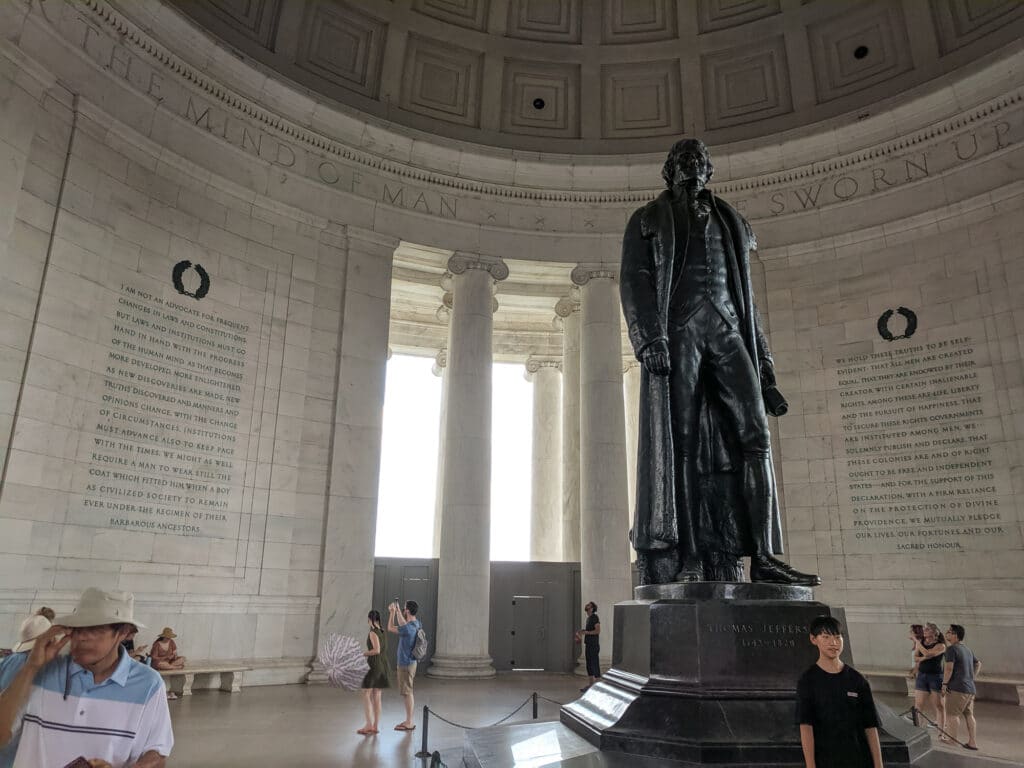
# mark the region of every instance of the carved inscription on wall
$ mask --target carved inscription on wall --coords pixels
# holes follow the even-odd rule
[[[188,156],[191,142],[174,130],[179,119],[282,171],[271,176],[270,183],[287,202],[294,186],[284,173],[300,175],[314,182],[390,208],[403,209],[448,220],[544,232],[566,231],[620,233],[631,211],[658,192],[657,167],[650,167],[645,189],[626,204],[616,202],[622,193],[616,188],[599,193],[594,201],[570,208],[575,193],[561,192],[548,199],[524,197],[522,191],[483,185],[478,191],[463,192],[465,179],[451,185],[442,172],[432,181],[419,173],[402,177],[405,147],[374,131],[365,131],[357,149],[275,122],[253,119],[260,109],[238,109],[226,103],[237,97],[212,98],[209,94],[221,90],[196,91],[194,84],[205,77],[199,74],[182,79],[120,34],[110,35],[100,20],[70,13],[64,21],[66,33],[89,58],[151,100],[169,119],[155,121],[151,138]],[[849,162],[845,158],[830,172],[799,173],[790,181],[780,179],[768,185],[746,181],[724,182],[716,189],[745,216],[755,221],[820,209],[916,184],[968,163],[977,163],[1024,141],[1024,109],[1007,104],[971,117],[966,128],[955,127],[931,137],[905,137],[893,151]]]
[[[947,551],[1012,549],[1020,546],[1005,456],[991,369],[983,365],[976,338],[966,335],[938,341],[915,343],[836,360],[838,383],[832,403],[842,433],[837,442],[837,476],[844,552],[850,553],[933,553]]]
[[[98,409],[87,418],[83,459],[89,464],[84,486],[75,489],[76,523],[102,527],[234,539],[238,535],[255,366],[250,357],[250,329],[247,323],[222,316],[218,310],[185,297],[165,298],[128,284],[122,284],[113,316],[106,358],[102,368]]]

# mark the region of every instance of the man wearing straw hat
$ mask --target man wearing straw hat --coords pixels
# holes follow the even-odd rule
[[[9,743],[16,732],[21,734],[13,768],[46,768],[64,766],[82,757],[94,764],[114,768],[163,768],[174,742],[163,683],[158,672],[133,660],[120,646],[133,627],[144,628],[134,618],[134,596],[128,592],[106,592],[90,587],[83,593],[73,614],[56,618],[53,626],[36,639],[21,670],[0,693],[0,746]],[[70,642],[70,655],[58,655]]]
[[[51,621],[40,612],[23,621],[20,628],[18,641],[13,649],[12,654],[0,661],[0,691],[4,691],[24,665],[37,638],[44,634],[51,626]],[[16,736],[6,746],[0,747],[0,768],[12,768],[20,739]]]

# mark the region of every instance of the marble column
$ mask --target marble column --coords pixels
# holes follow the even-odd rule
[[[579,265],[572,272],[572,281],[581,287],[580,366],[581,575],[582,600],[597,602],[602,623],[601,654],[603,667],[610,663],[614,628],[614,604],[632,597],[628,538],[629,518],[628,513],[622,363],[622,344],[618,288],[615,272],[604,265]]]
[[[492,368],[493,292],[495,281],[506,279],[509,269],[500,259],[456,251],[447,264],[452,275],[453,303],[450,324],[448,358],[448,406],[445,425],[445,467],[438,586],[437,638],[428,676],[443,678],[468,678],[491,677],[495,674],[489,654],[489,618]]]
[[[527,379],[533,383],[532,472],[530,561],[560,562],[562,553],[561,430],[561,384],[560,361],[530,356],[526,363]]]
[[[567,562],[578,562],[580,558],[580,304],[578,296],[578,289],[574,288],[570,294],[555,303],[556,324],[561,325],[563,335],[562,422],[562,561]]]
[[[333,633],[364,637],[366,604],[373,591],[375,536],[387,354],[393,255],[399,240],[351,226],[344,227],[347,254],[337,366],[337,373],[322,565],[321,604],[318,625],[318,641]],[[324,671],[315,663],[307,681],[311,683],[326,682]]]
[[[435,362],[432,368],[432,373],[442,379],[441,406],[440,410],[439,429],[438,455],[435,494],[435,508],[432,547],[432,558],[438,558],[440,554],[441,529],[443,516],[445,449],[445,433],[447,417],[448,401],[447,347],[440,349],[435,358]]]
[[[625,419],[626,435],[626,461],[628,484],[627,507],[631,512],[634,508],[636,497],[636,479],[639,415],[639,404],[641,371],[639,362],[635,360],[627,360],[623,366]]]

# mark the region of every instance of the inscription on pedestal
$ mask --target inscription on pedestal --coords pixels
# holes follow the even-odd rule
[[[977,338],[965,335],[937,341],[913,343],[897,348],[836,359],[838,387],[833,394],[833,410],[842,431],[834,443],[837,453],[836,469],[844,550],[848,553],[909,553],[1019,548],[1020,538],[1008,493],[1011,487],[991,369],[982,364]]]
[[[803,640],[808,636],[807,624],[751,623],[747,624],[733,623],[710,623],[705,626],[705,631],[712,636],[718,635],[731,636],[733,642],[740,648],[791,648],[796,647],[798,639]]]
[[[186,297],[165,298],[136,286],[122,283],[105,342],[106,357],[100,368],[98,406],[85,422],[87,446],[80,449],[80,459],[89,469],[72,492],[75,522],[102,527],[235,539],[238,534],[255,369],[250,353],[250,325],[246,322],[228,317],[208,301],[200,305]]]

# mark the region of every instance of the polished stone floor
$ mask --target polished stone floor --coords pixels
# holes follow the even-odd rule
[[[363,724],[360,695],[326,687],[293,685],[244,689],[239,695],[206,690],[170,703],[176,739],[171,765],[193,768],[246,768],[254,766],[318,768],[331,766],[359,768],[424,765],[414,756],[421,746],[422,727],[409,734],[391,730],[405,716],[397,692],[385,692],[381,733],[374,737],[359,737],[354,731]],[[443,681],[417,679],[417,723],[424,705],[456,723],[471,726],[488,726],[516,709],[533,692],[562,703],[579,696],[580,677],[513,672],[488,681]],[[977,706],[981,754],[1022,766],[1024,762],[1024,708],[1003,704],[980,702]],[[431,718],[428,748],[440,751],[450,768],[458,768],[465,732]],[[884,693],[878,697],[900,713],[909,707],[909,698]],[[540,700],[539,717],[543,720],[557,720],[557,706]],[[531,723],[531,708],[528,703],[509,723]],[[966,754],[965,750],[941,748],[945,751]]]

